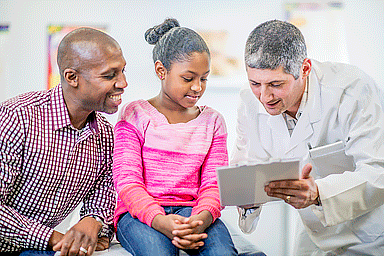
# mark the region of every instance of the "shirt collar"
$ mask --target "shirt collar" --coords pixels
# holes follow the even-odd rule
[[[302,96],[302,99],[298,110],[296,114],[296,119],[299,119],[300,115],[301,116],[308,101],[308,92],[309,78],[307,78],[307,82],[305,88],[305,90]]]
[[[284,111],[283,116],[286,115],[287,115],[287,119],[290,120],[291,118],[298,120],[302,114],[306,105],[308,101],[309,82],[309,77],[307,77],[307,81],[304,92],[302,96],[301,102],[297,112],[295,116],[295,118],[291,117],[285,112]]]
[[[97,115],[95,111],[91,112],[87,118],[86,128],[88,126],[90,130],[91,130],[93,134],[98,134],[99,132],[99,130],[97,120]]]
[[[51,89],[50,88],[51,94],[51,108],[52,112],[53,128],[54,130],[58,130],[69,125],[71,125],[69,114],[64,100],[62,87],[60,84],[55,87]]]
[[[53,130],[58,130],[63,128],[69,126],[73,127],[71,123],[67,107],[64,100],[63,91],[61,84],[49,90],[51,91],[51,109],[53,124]],[[83,128],[85,129],[89,128],[95,134],[99,133],[99,129],[97,123],[97,117],[94,111],[88,116],[86,126]]]

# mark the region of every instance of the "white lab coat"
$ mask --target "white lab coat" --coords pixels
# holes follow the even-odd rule
[[[298,121],[291,138],[282,115],[270,116],[249,88],[242,89],[240,93],[241,102],[238,111],[237,138],[231,158],[231,164],[268,160],[272,158],[288,158],[299,157],[303,159],[303,164],[308,161],[308,142],[314,147],[330,144],[341,140],[345,142],[345,154],[353,157],[356,168],[348,172],[336,172],[327,176],[322,170],[313,170],[312,175],[316,179],[322,204],[321,208],[313,205],[299,211],[302,221],[309,236],[316,246],[325,251],[341,250],[353,245],[365,244],[366,255],[384,255],[383,247],[366,248],[366,243],[371,243],[377,238],[384,235],[384,115],[378,96],[378,90],[373,80],[360,70],[353,66],[337,63],[322,63],[312,60],[312,69],[309,80],[309,98],[301,116]]]

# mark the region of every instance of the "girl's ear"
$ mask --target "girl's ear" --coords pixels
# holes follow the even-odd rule
[[[63,75],[66,83],[74,88],[78,86],[78,79],[79,81],[78,72],[76,70],[69,68],[68,68],[63,71]]]
[[[164,80],[165,79],[166,71],[167,71],[165,67],[164,66],[161,61],[157,60],[155,63],[155,71],[160,80]]]

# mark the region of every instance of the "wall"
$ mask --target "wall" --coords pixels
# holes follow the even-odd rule
[[[27,91],[45,89],[46,81],[47,63],[46,59],[47,39],[46,29],[48,24],[62,24],[85,25],[104,24],[108,25],[108,32],[120,43],[127,61],[127,77],[128,85],[122,100],[126,102],[139,98],[147,99],[156,95],[159,89],[159,85],[155,76],[151,56],[152,47],[146,43],[143,36],[146,29],[162,22],[165,17],[173,17],[178,19],[181,25],[195,29],[225,29],[232,35],[228,40],[226,50],[229,55],[242,56],[246,39],[251,30],[258,24],[269,19],[284,19],[283,0],[236,0],[168,0],[164,1],[126,0],[100,0],[96,1],[76,0],[59,1],[55,0],[32,0],[28,1],[16,0],[0,0],[0,23],[11,23],[11,28],[8,40],[2,44],[0,55],[4,71],[0,80],[0,101]],[[384,50],[382,46],[384,42],[384,0],[369,1],[346,0],[344,18],[346,44],[350,63],[359,66],[374,78],[381,87],[384,83]],[[296,213],[289,208],[276,204],[266,208],[256,232],[246,237],[255,243],[269,255],[288,255],[293,241],[291,222],[296,221]],[[235,135],[236,113],[239,87],[247,82],[244,71],[239,71],[232,79],[209,78],[208,88],[200,103],[210,105],[223,113],[227,123],[229,134],[229,151],[231,151]],[[237,215],[233,208],[227,215],[232,216],[233,222],[236,226]],[[107,116],[112,123],[116,122],[117,114]]]

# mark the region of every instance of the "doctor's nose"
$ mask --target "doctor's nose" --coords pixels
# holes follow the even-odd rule
[[[267,87],[269,86],[262,86],[260,90],[260,101],[266,103],[273,99],[273,95],[272,91]]]

